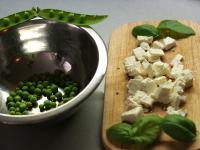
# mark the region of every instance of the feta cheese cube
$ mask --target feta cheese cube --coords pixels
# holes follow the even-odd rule
[[[154,76],[155,75],[153,70],[152,69],[152,65],[145,59],[142,63],[142,65],[144,69],[145,71],[146,69],[146,72],[148,76],[148,77],[153,78]]]
[[[169,64],[161,62],[162,61],[156,61],[158,62],[154,62],[152,66],[152,68],[154,72],[156,77],[162,76],[165,75],[169,76],[170,74],[170,69]]]
[[[160,49],[164,49],[164,44],[162,44],[162,43],[158,41],[154,41],[152,45],[154,49],[155,48]]]
[[[143,85],[142,82],[143,79],[130,79],[128,82],[127,86],[128,90],[128,93],[133,95],[137,92],[135,91],[141,90]]]
[[[143,105],[145,107],[151,107],[154,101],[154,99],[148,95],[143,91],[138,91],[140,90],[136,91],[136,92],[133,98],[133,101],[137,102],[139,104]]]
[[[135,79],[144,79],[143,76],[139,75],[138,75],[133,78]]]
[[[167,78],[164,76],[159,76],[161,77],[156,77],[154,80],[157,85],[159,86],[165,83],[166,81],[167,83]]]
[[[153,40],[153,36],[137,36],[137,39],[139,43],[144,42],[151,44]]]
[[[147,92],[145,93],[150,94],[155,92],[157,88],[157,86],[154,80],[149,78],[147,78],[142,81],[143,85],[142,87],[142,91]]]
[[[154,95],[152,96],[155,98],[156,102],[159,102],[165,104],[169,104],[170,102],[170,95],[173,88],[173,84],[169,83],[164,83],[166,84],[163,84],[159,87],[157,89]]]
[[[128,95],[127,102],[128,110],[132,109],[136,107],[140,107],[138,106],[143,107],[135,101],[134,101],[133,97],[135,96],[131,95],[129,97]]]
[[[150,49],[150,47],[148,43],[146,42],[141,42],[140,45],[140,47],[144,49],[146,51]]]
[[[182,73],[184,78],[186,82],[185,84],[185,88],[189,88],[189,87],[193,86],[193,75],[191,70],[189,69],[185,69],[185,71],[184,69]]]
[[[176,110],[176,109],[171,106],[168,106],[167,108],[167,112],[166,110],[167,114],[175,114],[180,115],[184,117],[188,114],[181,109]]]
[[[129,61],[128,62],[128,57],[127,60],[124,61],[125,70],[127,74],[131,77],[133,77],[137,75],[140,75],[141,74],[143,70],[141,70],[142,68],[141,63],[138,61],[134,61],[133,59]],[[131,59],[130,56],[129,58]]]
[[[157,57],[155,56],[161,57],[159,56],[164,56],[164,53],[162,49],[150,48],[149,52],[151,55],[151,56],[155,57],[153,56]]]
[[[171,66],[173,66],[177,64],[180,64],[182,59],[183,59],[183,56],[181,54],[177,54],[170,63]]]
[[[171,49],[172,48],[176,46],[176,44],[175,39],[174,39],[170,37],[167,37],[163,39],[164,46],[164,50],[166,50],[166,51]]]
[[[121,120],[127,122],[131,122],[132,123],[133,122],[139,117],[143,115],[143,111],[142,107],[136,107],[132,109],[123,113],[122,112],[121,119]]]
[[[176,64],[172,67],[171,72],[171,76],[174,78],[178,78],[180,76],[182,76],[180,75],[184,72],[183,71],[184,66],[180,63]]]
[[[155,62],[160,61],[160,56],[155,56],[151,55],[149,51],[147,51],[145,57],[149,62]]]
[[[139,47],[138,47],[134,49],[133,50],[133,55],[135,55],[136,59],[140,61],[144,60],[145,58],[146,53],[143,48]]]

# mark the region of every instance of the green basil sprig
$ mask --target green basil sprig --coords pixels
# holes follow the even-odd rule
[[[162,125],[161,125],[164,132],[166,133],[173,138],[179,141],[185,142],[189,142],[193,140],[196,137],[197,133],[195,124],[191,121],[191,120],[179,115],[167,115],[164,119]]]
[[[133,28],[132,33],[133,35],[137,37],[138,35],[145,36],[153,36],[154,38],[158,38],[160,35],[159,30],[155,27],[152,25],[146,24],[142,24],[144,25],[140,25]]]
[[[165,20],[161,21],[157,28],[160,32],[161,33],[161,37],[164,37],[169,36],[176,39],[185,38],[192,35],[195,35],[195,33],[193,29],[181,23],[176,20]]]
[[[140,118],[137,119],[132,125],[125,123],[121,123],[114,125],[107,130],[107,136],[109,140],[112,140],[120,143],[126,145],[130,145],[134,144],[139,145],[148,145],[153,143],[159,136],[161,132],[161,128],[160,125],[162,121],[162,119],[158,116],[154,115],[150,115],[148,116],[144,116]]]
[[[154,38],[165,37],[169,36],[173,38],[178,39],[185,38],[192,35],[196,35],[195,34],[194,30],[190,27],[183,24],[176,20],[165,20],[161,21],[157,28],[151,25],[147,24],[140,25],[133,28],[132,31],[133,36],[137,37],[138,35],[145,36],[153,36]]]
[[[98,23],[102,21],[108,17],[107,15],[92,15],[80,14],[71,12],[67,12],[62,10],[52,9],[46,9],[34,8],[33,6],[32,10],[28,10],[16,13],[0,19],[0,31],[4,30],[30,20],[38,16],[44,19],[58,21],[56,22],[61,22],[74,24],[80,26],[87,26]]]
[[[85,26],[94,24],[102,21],[108,17],[107,15],[92,15],[80,14],[71,12],[67,12],[62,10],[54,9],[44,9],[40,10],[38,15],[42,18],[52,20],[59,22],[64,22],[71,23],[76,25]]]
[[[107,129],[106,133],[109,140],[117,142],[121,144],[128,145],[149,145],[155,142],[158,138],[160,135],[162,130],[168,134],[170,136],[176,140],[184,142],[189,142],[195,139],[196,135],[196,127],[193,121],[190,120],[182,116],[178,115],[167,115],[164,119],[156,115],[149,115],[147,116],[143,116],[137,119],[133,124],[121,123],[116,124]]]

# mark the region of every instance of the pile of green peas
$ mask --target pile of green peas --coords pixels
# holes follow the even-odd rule
[[[55,108],[67,102],[77,95],[79,91],[79,87],[77,83],[71,79],[63,71],[59,70],[55,70],[53,74],[48,72],[39,74],[36,74],[32,76],[27,80],[23,81],[21,81],[15,89],[11,92],[7,98],[6,105],[10,114],[13,115],[23,115],[28,114],[28,111],[30,111],[34,108],[39,107],[39,108],[41,112]],[[46,99],[43,103],[38,106],[38,102],[42,97],[46,97]],[[59,91],[59,88],[63,89],[63,93]]]

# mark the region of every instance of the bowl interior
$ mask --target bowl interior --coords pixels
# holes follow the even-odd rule
[[[27,79],[34,74],[42,73],[47,72],[52,72],[57,69],[63,70],[67,74],[74,80],[79,83],[81,90],[90,82],[96,71],[98,64],[99,59],[98,50],[94,40],[92,38],[86,31],[76,26],[68,24],[60,23],[39,19],[37,20],[33,20],[10,29],[0,34],[0,87],[2,91],[3,97],[3,103],[5,103],[7,97],[9,92],[14,89],[19,82],[23,80]],[[6,109],[3,109],[2,113],[6,113]]]

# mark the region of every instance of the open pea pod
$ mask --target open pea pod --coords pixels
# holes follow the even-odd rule
[[[70,23],[81,26],[86,26],[90,25],[95,24],[102,21],[109,16],[105,15],[89,15],[76,13],[63,11],[64,10],[50,9],[43,9],[38,12],[39,17],[49,20],[53,20],[59,22]]]
[[[8,28],[19,24],[27,21],[37,16],[36,12],[33,10],[25,10],[27,11],[22,11],[8,16],[0,19],[0,31],[4,30]]]

